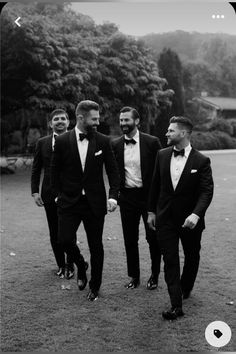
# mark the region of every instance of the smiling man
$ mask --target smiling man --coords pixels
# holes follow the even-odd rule
[[[31,189],[32,195],[37,206],[41,207],[44,206],[48,224],[51,244],[58,267],[57,275],[61,278],[65,276],[69,279],[73,277],[74,273],[74,267],[72,262],[67,257],[67,263],[65,263],[65,255],[61,247],[57,242],[58,226],[57,207],[55,201],[55,197],[50,187],[50,163],[56,137],[66,132],[69,125],[69,117],[65,110],[61,109],[56,109],[49,115],[49,125],[52,130],[52,134],[38,140],[32,168],[31,181]],[[40,179],[42,170],[44,170],[44,177],[43,177],[41,193],[39,192],[40,188]]]
[[[78,104],[75,112],[77,122],[75,128],[67,133],[57,138],[53,155],[51,169],[51,181],[53,190],[58,197],[57,203],[58,209],[59,226],[58,239],[63,248],[72,259],[77,266],[78,270],[77,277],[77,284],[80,291],[84,290],[87,284],[87,274],[86,276],[87,265],[83,258],[77,245],[73,242],[76,237],[77,230],[81,222],[83,222],[87,237],[90,252],[91,276],[89,283],[90,289],[87,296],[88,301],[95,301],[99,295],[99,291],[102,281],[102,276],[104,256],[104,252],[102,239],[105,213],[116,210],[119,185],[119,174],[114,155],[111,148],[110,138],[98,132],[97,129],[100,121],[99,106],[95,101],[85,100]],[[108,200],[107,201],[103,171],[104,166],[108,177],[110,187]]]
[[[155,233],[147,226],[147,200],[157,152],[162,147],[158,138],[139,131],[140,117],[136,109],[129,107],[123,107],[120,112],[120,125],[123,135],[112,142],[119,169],[121,180],[119,202],[123,233],[127,260],[128,276],[132,279],[125,285],[127,289],[133,289],[138,287],[140,282],[140,275],[139,252],[138,244],[139,238],[139,225],[141,216],[145,225],[146,235],[146,239],[149,245],[151,264],[151,273],[146,285],[148,290],[153,290],[157,288],[160,269],[160,259],[161,257]]]
[[[173,320],[179,317],[183,316],[182,305],[182,298],[187,299],[192,291],[198,270],[200,257],[201,237],[203,231],[205,227],[204,216],[213,196],[213,185],[212,172],[209,158],[198,151],[191,146],[190,142],[193,125],[191,121],[185,117],[172,117],[166,135],[169,147],[158,152],[149,196],[148,217],[148,223],[151,229],[156,232],[163,257],[165,277],[171,302],[171,309],[162,312],[163,319]],[[185,257],[183,271],[180,278],[179,248],[179,239],[181,240]]]

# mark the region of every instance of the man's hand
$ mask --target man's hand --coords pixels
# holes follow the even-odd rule
[[[192,213],[192,214],[188,216],[185,220],[183,225],[181,226],[184,228],[194,229],[197,224],[198,220],[199,220],[199,216],[195,215],[197,214]]]
[[[110,198],[109,200],[108,198],[107,204],[107,208],[109,212],[112,212],[116,209],[117,205],[117,201],[114,199]]]
[[[44,204],[42,200],[40,195],[38,194],[40,193],[35,193],[32,195],[37,206],[42,207]]]
[[[151,212],[148,212],[148,217],[147,222],[150,229],[156,231],[156,217],[155,213]]]

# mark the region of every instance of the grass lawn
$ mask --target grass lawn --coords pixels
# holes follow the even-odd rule
[[[87,288],[83,292],[78,291],[75,280],[60,280],[54,274],[56,267],[50,245],[44,209],[36,206],[30,194],[30,170],[19,170],[13,175],[2,175],[1,224],[1,351],[6,352],[49,351],[101,351],[106,352],[131,351],[159,352],[172,351],[212,351],[216,350],[207,343],[204,335],[206,326],[213,321],[219,320],[227,322],[233,331],[230,343],[220,350],[228,352],[236,350],[236,321],[235,310],[236,270],[235,264],[236,244],[235,236],[236,222],[235,214],[236,206],[236,153],[231,152],[226,154],[210,154],[215,184],[215,191],[213,201],[207,213],[206,221],[207,227],[203,234],[200,269],[192,296],[184,302],[185,317],[172,322],[164,321],[160,313],[170,305],[162,269],[158,290],[148,291],[145,286],[150,273],[150,266],[148,246],[145,239],[143,223],[140,227],[141,286],[133,290],[126,290],[123,285],[127,282],[126,264],[119,210],[107,215],[104,230],[104,241],[105,257],[102,288],[100,298],[92,304],[86,300]],[[82,224],[77,232],[80,249],[88,261],[89,255],[85,233]],[[70,285],[70,289],[62,290],[62,285]],[[228,301],[234,301],[234,305],[228,305]],[[183,259],[181,250],[181,265]]]

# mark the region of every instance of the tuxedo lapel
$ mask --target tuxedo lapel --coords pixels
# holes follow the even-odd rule
[[[119,167],[120,174],[121,180],[121,182],[122,186],[125,182],[125,178],[124,161],[124,136],[122,136],[119,141],[117,145],[117,159]]]
[[[174,190],[171,177],[170,166],[171,159],[172,153],[172,148],[169,148],[169,150],[167,150],[165,161],[164,168],[164,178],[166,178],[166,182],[168,187],[169,187],[171,192],[173,193]]]
[[[75,163],[76,164],[74,165],[79,167],[79,170],[82,174],[82,166],[80,157],[78,149],[78,145],[77,143],[75,129],[72,129],[69,134],[69,138],[72,154],[73,159]]]
[[[146,144],[145,139],[142,133],[140,131],[139,135],[140,143],[140,164],[142,180],[143,182],[145,179],[146,173],[148,170],[148,164],[149,162],[146,157]]]
[[[52,151],[52,134],[49,136],[48,137],[46,141],[45,139],[45,151],[47,155],[48,156],[50,157],[52,153],[53,149]]]
[[[189,155],[184,168],[181,175],[175,190],[175,192],[178,192],[184,186],[185,182],[186,179],[188,178],[191,171],[192,166],[194,159],[194,149],[192,148]]]
[[[88,147],[86,158],[85,164],[84,175],[86,175],[89,170],[90,166],[92,166],[93,158],[94,155],[96,150],[96,134],[94,134],[94,136],[90,138],[89,142]]]

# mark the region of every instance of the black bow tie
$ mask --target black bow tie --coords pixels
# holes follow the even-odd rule
[[[185,149],[179,150],[177,150],[173,149],[174,157],[179,156],[177,155],[184,156],[185,152]]]
[[[85,139],[89,140],[88,134],[80,133],[79,134],[79,139],[82,141]]]
[[[129,145],[127,144],[136,144],[136,142],[133,138],[131,139],[124,139],[125,143],[125,144]]]

